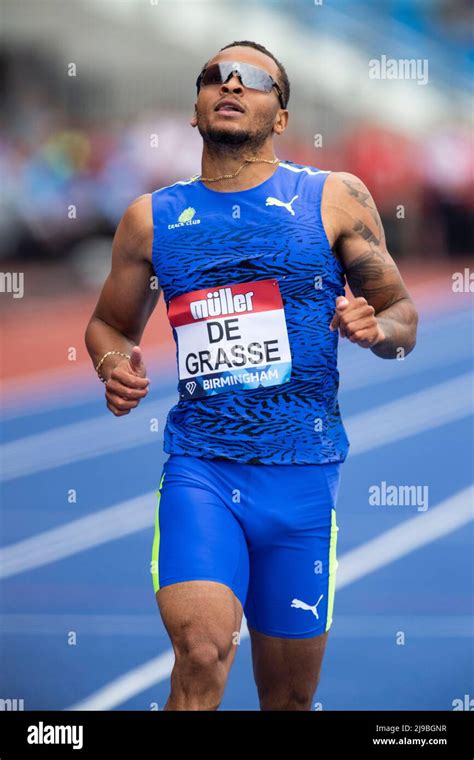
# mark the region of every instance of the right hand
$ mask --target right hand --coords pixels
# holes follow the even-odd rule
[[[132,350],[130,360],[125,358],[118,362],[112,370],[106,383],[106,390],[107,408],[116,416],[122,416],[129,413],[131,409],[136,407],[142,398],[148,394],[148,387],[150,380],[146,376],[146,369],[144,365],[140,346],[134,346]]]

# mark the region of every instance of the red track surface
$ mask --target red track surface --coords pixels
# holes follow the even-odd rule
[[[42,385],[47,378],[61,376],[65,382],[69,378],[87,377],[93,370],[84,342],[84,332],[96,303],[98,294],[68,294],[59,296],[50,295],[34,296],[28,295],[21,299],[15,299],[7,294],[3,295],[2,363],[1,372],[2,392],[8,396],[20,387],[30,386],[33,393],[36,382]],[[441,312],[460,305],[460,299],[467,299],[470,294],[456,294],[452,292],[452,273],[463,270],[467,262],[463,260],[458,262],[452,261],[431,264],[428,269],[421,266],[407,265],[399,266],[405,281],[420,312],[424,314]],[[157,361],[166,363],[175,361],[175,349],[162,297],[145,331],[142,346],[146,364]],[[76,361],[70,361],[67,356],[72,347],[76,352]],[[42,271],[37,267],[38,278]]]

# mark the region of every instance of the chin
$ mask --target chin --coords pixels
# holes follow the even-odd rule
[[[231,124],[227,127],[211,127],[207,129],[205,136],[210,142],[222,144],[237,145],[246,143],[252,138],[248,131],[239,128],[235,129]]]

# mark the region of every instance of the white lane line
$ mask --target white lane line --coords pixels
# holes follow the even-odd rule
[[[453,495],[431,510],[408,520],[354,550],[349,551],[339,559],[336,580],[336,593],[346,586],[358,580],[419,548],[436,540],[463,526],[474,518],[473,509],[474,485]],[[111,710],[142,692],[169,678],[174,662],[174,653],[171,649],[161,655],[115,679],[86,698],[66,709],[68,710]],[[244,618],[241,633],[241,641],[249,636],[248,629]]]
[[[107,542],[136,532],[153,524],[155,492],[150,492],[139,497],[123,502],[57,528],[49,530],[0,549],[0,577],[8,577],[46,564]],[[351,443],[350,459],[354,456],[464,417],[472,412],[469,394],[473,375],[469,373],[453,380],[378,407],[368,412],[356,415],[348,419],[346,425]]]
[[[151,527],[154,521],[154,506],[157,493],[152,491],[141,496],[133,498],[61,526],[35,535],[31,537],[5,547],[0,550],[0,578],[7,578],[32,569],[37,568],[111,541],[121,538]]]
[[[136,695],[169,677],[174,663],[174,651],[170,649],[165,652],[113,681],[82,702],[80,702],[65,710],[107,710],[124,702]]]
[[[378,447],[404,439],[421,432],[425,432],[471,415],[474,411],[474,373],[469,372],[455,378],[352,416],[347,420],[346,427],[351,445],[350,455],[354,453],[360,454]]]
[[[363,362],[358,354],[355,358],[352,344],[343,342],[339,354],[338,366],[340,377],[340,396],[343,400],[345,393],[374,386],[399,379],[403,381],[408,378],[440,368],[446,369],[462,361],[468,366],[470,354],[466,347],[469,341],[469,335],[464,331],[451,331],[449,335],[437,335],[427,340],[420,337],[415,351],[403,360],[382,361],[370,352],[362,356]]]
[[[83,422],[71,424],[5,444],[0,447],[1,480],[6,481],[107,454],[150,443],[157,445],[162,439],[160,434],[151,431],[151,419],[158,418],[158,428],[162,431],[168,410],[176,400],[174,396],[162,399],[154,404],[146,404],[125,417],[115,418],[110,413]],[[457,377],[363,412],[350,418],[345,421],[352,443],[352,448],[358,452],[394,441],[425,429],[431,429],[459,419],[473,412],[473,401],[474,373],[468,372]]]
[[[346,585],[425,545],[461,527],[474,519],[474,486],[469,486],[447,499],[434,509],[430,509],[425,513],[406,520],[361,546],[346,553],[338,571],[338,584]]]
[[[0,422],[33,417],[50,412],[61,411],[100,402],[105,409],[104,390],[91,365],[84,362],[75,367],[41,372],[18,380],[8,380],[9,385],[15,384],[15,389],[3,394],[3,407],[0,413]],[[147,361],[148,375],[152,382],[150,388],[158,387],[174,390],[177,384],[174,365],[174,353],[163,354],[162,346],[151,346],[150,355],[161,355],[161,360]]]
[[[6,481],[123,450],[127,450],[146,444],[160,445],[162,438],[162,432],[167,412],[177,399],[176,394],[137,407],[131,414],[121,417],[114,417],[110,412],[81,422],[58,427],[46,432],[35,434],[0,446],[1,480]],[[154,418],[158,420],[158,432],[151,428],[151,422]]]

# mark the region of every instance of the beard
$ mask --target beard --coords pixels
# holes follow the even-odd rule
[[[222,145],[223,146],[240,146],[252,143],[256,137],[246,130],[229,130],[218,127],[210,127],[205,132],[198,124],[198,129],[204,141],[214,146]]]
[[[207,124],[203,125],[198,113],[198,119],[197,124],[198,130],[203,140],[213,152],[237,152],[243,147],[249,148],[253,151],[257,150],[265,143],[272,131],[274,123],[273,117],[269,116],[265,119],[261,118],[253,130],[237,128],[233,128],[227,129],[221,126],[211,126]]]

